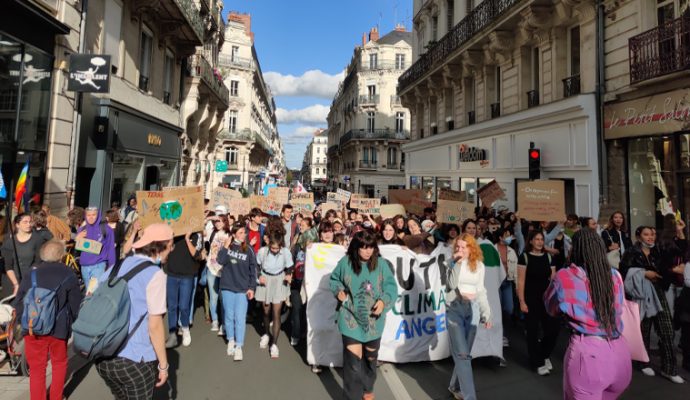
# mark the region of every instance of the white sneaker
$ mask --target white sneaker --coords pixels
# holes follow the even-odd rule
[[[673,376],[660,372],[660,375],[665,378],[676,384],[681,384],[685,382],[683,378],[678,375],[673,375]]]
[[[222,325],[220,325],[217,333],[217,336],[224,336],[225,332],[224,334],[224,329]]]
[[[548,357],[545,361],[544,366],[548,368],[549,371],[551,371],[553,370],[553,366],[549,358]]]
[[[182,328],[182,345],[185,347],[187,347],[191,345],[191,342],[192,340],[189,328],[188,327],[186,328]]]
[[[509,341],[507,337],[503,337],[503,347],[508,347],[510,346]]]
[[[259,345],[261,349],[264,349],[268,348],[268,344],[270,340],[270,337],[266,334],[261,337]]]
[[[641,371],[644,375],[652,377],[655,376],[655,371],[650,367],[646,367],[642,369],[641,370]]]
[[[299,338],[296,338],[292,337],[290,341],[291,346],[297,346],[299,343]]]
[[[463,397],[460,390],[457,390],[453,388],[449,387],[448,390],[452,395],[454,399],[459,400],[463,400]]]
[[[545,366],[542,366],[537,369],[537,371],[538,375],[543,376],[549,375],[550,374],[550,370]]]
[[[276,359],[279,358],[279,350],[276,344],[273,344],[270,348],[270,356],[272,359]]]
[[[219,326],[218,321],[213,321],[211,325],[211,331],[217,331],[219,330]]]
[[[243,359],[243,352],[241,347],[236,347],[234,353],[234,361],[242,361]]]
[[[2,350],[0,350],[0,363],[6,359],[7,353]]]
[[[236,341],[232,340],[227,343],[227,348],[226,352],[228,356],[234,356],[235,354],[235,342]]]

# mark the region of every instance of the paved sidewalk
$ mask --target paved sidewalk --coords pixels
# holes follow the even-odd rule
[[[0,399],[7,400],[23,400],[28,398],[29,392],[29,378],[21,376],[0,376]]]

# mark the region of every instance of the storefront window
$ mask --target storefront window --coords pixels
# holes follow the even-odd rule
[[[420,182],[419,177],[413,176],[411,177],[410,178],[410,189],[421,189],[421,186]]]
[[[48,123],[50,108],[51,74],[53,58],[27,44],[24,54],[23,66],[21,90],[22,100],[18,129],[18,149],[45,151],[48,133]],[[13,60],[21,61],[21,57],[13,57]],[[14,62],[15,67],[19,67],[20,63]]]
[[[435,178],[433,177],[422,177],[422,185],[421,189],[424,190],[425,194],[425,199],[428,201],[436,201],[435,194],[435,190],[434,186],[435,182]]]
[[[438,195],[441,189],[451,189],[451,178],[449,177],[438,177],[436,180],[436,199],[438,199]]]
[[[143,190],[144,187],[145,169],[144,157],[135,157],[125,154],[115,154],[113,162],[113,175],[111,195],[111,202],[119,201],[123,206],[131,195],[135,195],[137,190]]]
[[[169,187],[177,185],[177,167],[178,163],[176,161],[168,160],[161,160],[160,167],[160,183],[161,187]]]
[[[628,171],[630,207],[630,226],[632,230],[641,225],[655,226],[660,227],[663,215],[677,210],[680,204],[677,198],[677,190],[675,176],[674,155],[675,151],[673,137],[651,137],[632,140],[628,141]],[[683,160],[682,151],[687,155],[687,149],[681,151],[681,160]]]
[[[460,191],[464,191],[466,193],[466,197],[468,202],[476,203],[476,198],[477,182],[476,178],[460,178]]]

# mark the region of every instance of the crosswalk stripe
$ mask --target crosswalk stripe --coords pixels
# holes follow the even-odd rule
[[[395,400],[412,400],[412,398],[406,389],[399,377],[394,367],[390,364],[384,364],[379,368],[382,372],[382,374],[386,382],[394,396]]]

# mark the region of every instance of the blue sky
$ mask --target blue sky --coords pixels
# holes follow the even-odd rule
[[[278,128],[285,147],[288,168],[299,168],[307,145],[315,129],[326,127],[326,116],[344,69],[351,59],[354,47],[361,44],[362,34],[378,25],[382,36],[394,28],[396,22],[403,23],[410,29],[412,9],[412,0],[239,0],[231,1],[225,0],[224,17],[230,11],[252,14],[252,29],[255,34],[255,45],[265,79],[273,91],[278,109]]]

